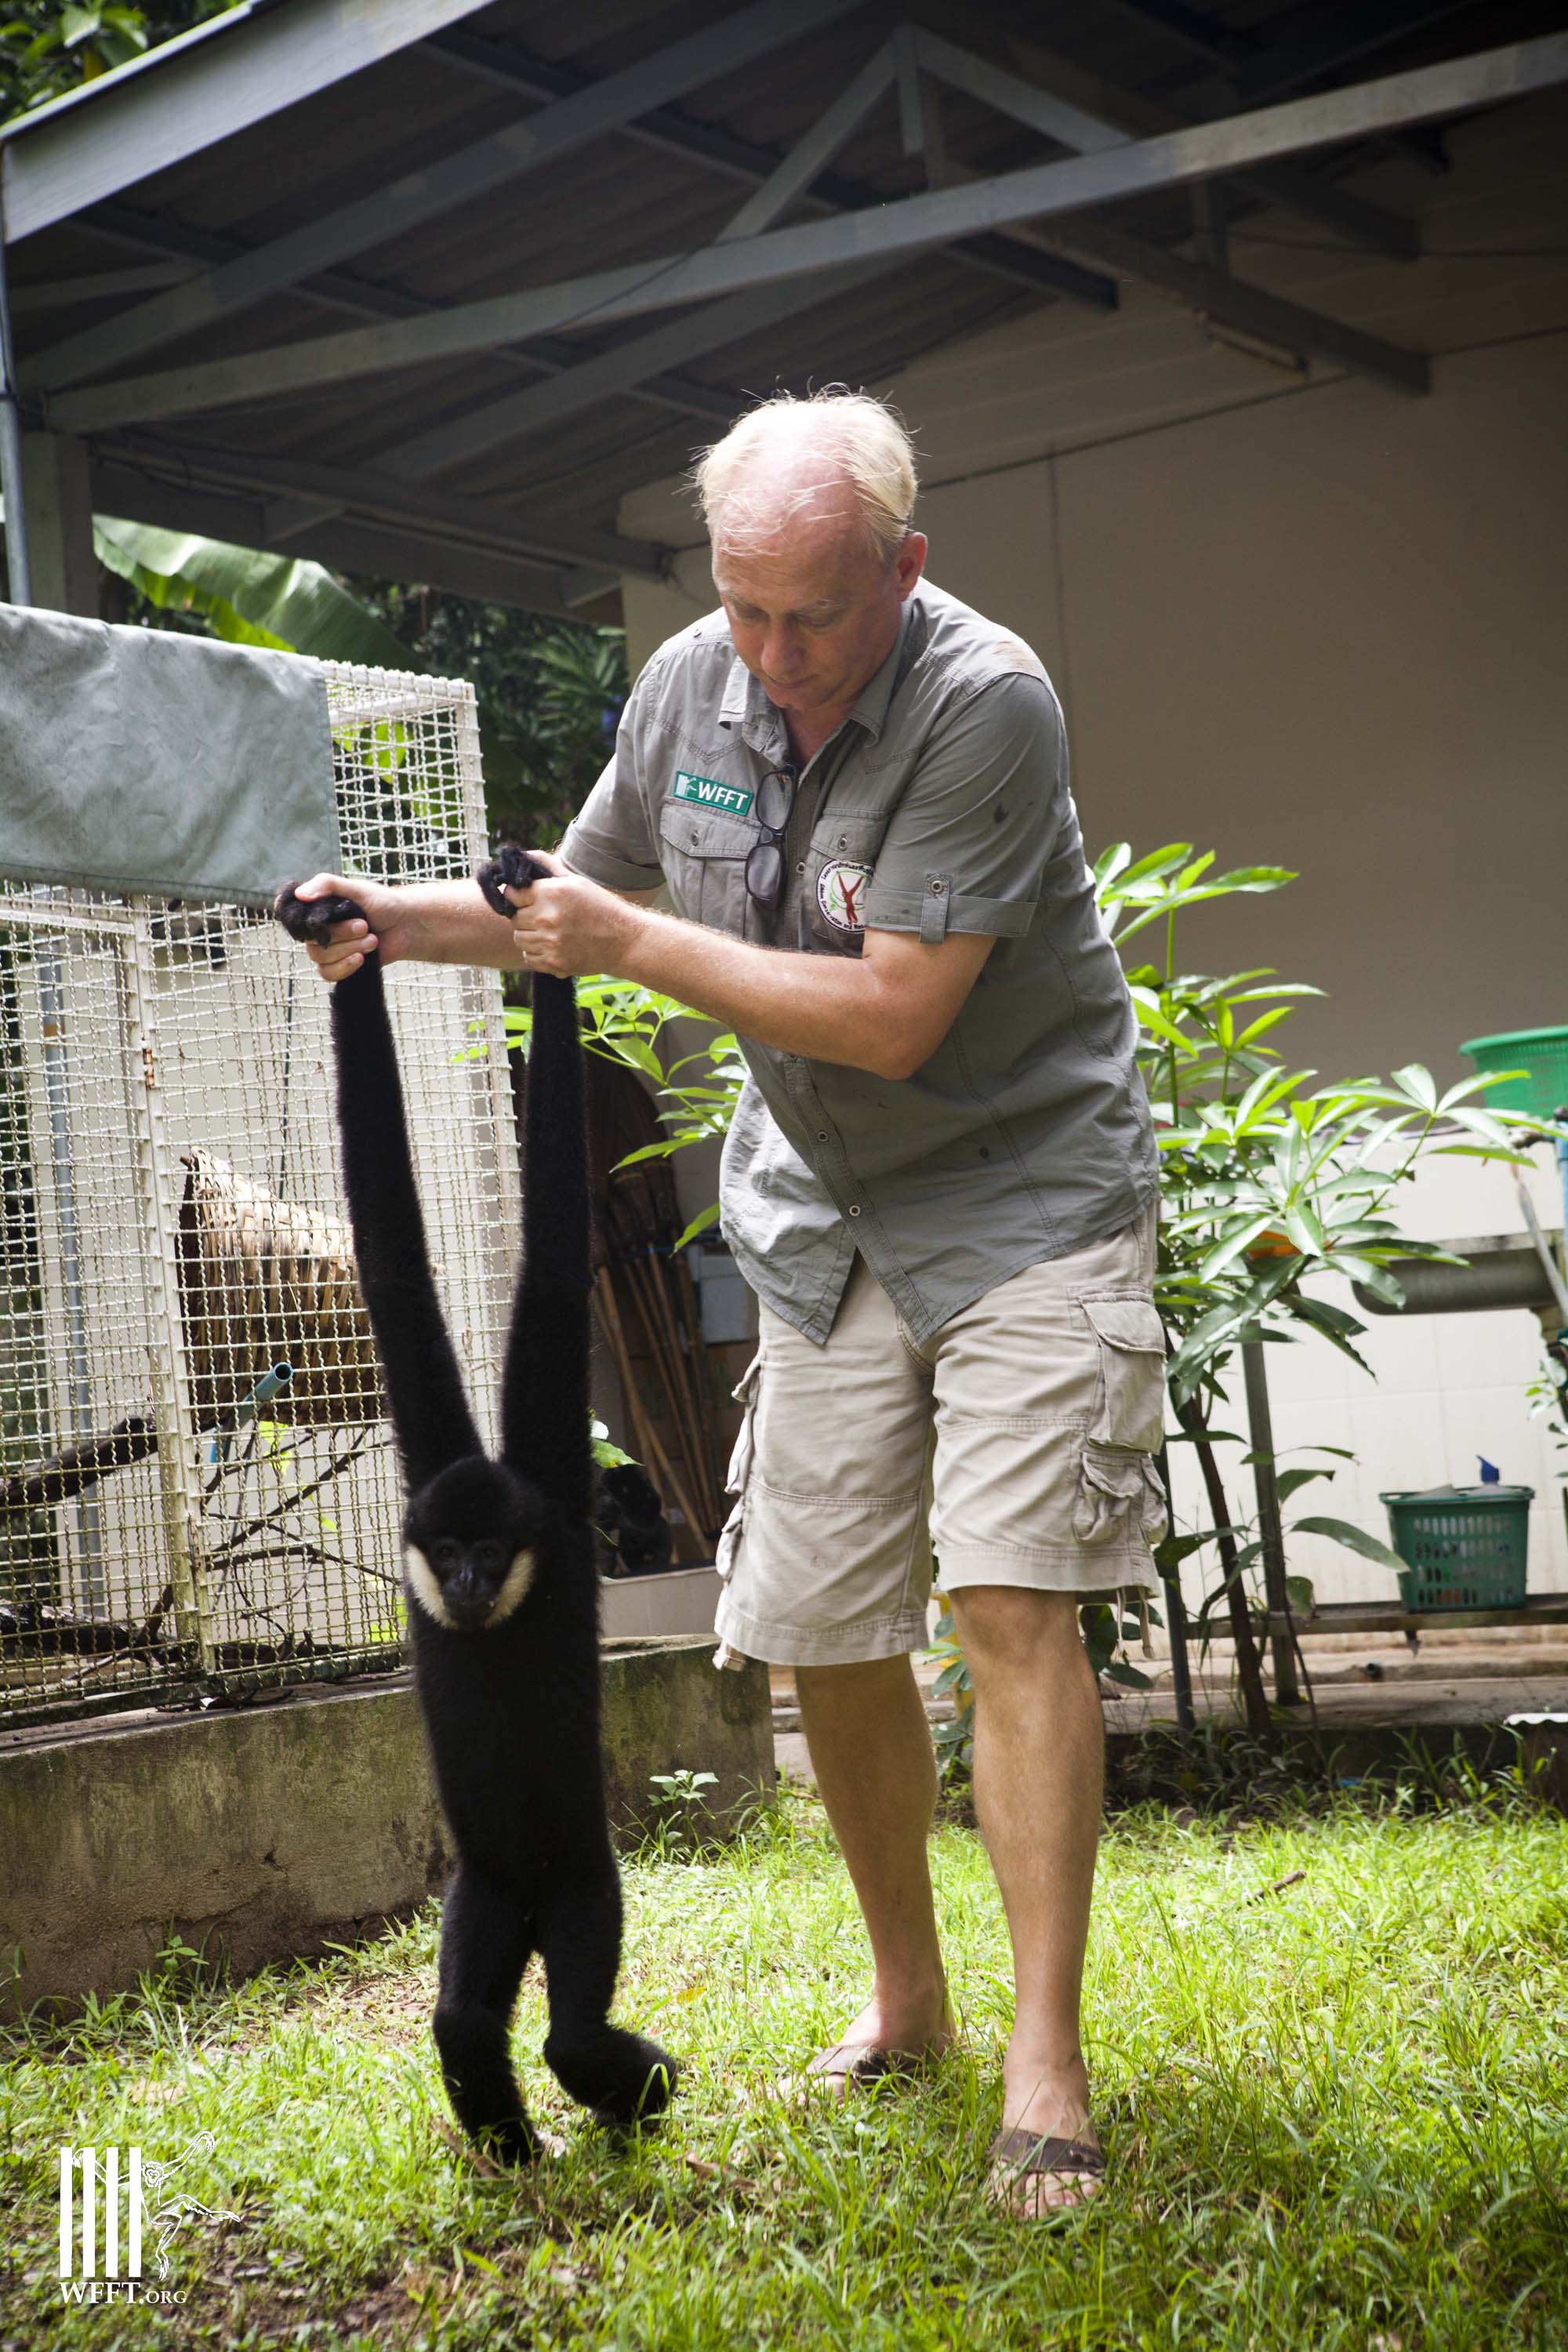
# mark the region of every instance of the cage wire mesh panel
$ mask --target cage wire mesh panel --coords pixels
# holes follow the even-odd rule
[[[0,887],[0,1720],[18,1722],[395,1664],[401,1648],[397,1470],[341,1198],[327,991],[271,919],[250,909]],[[420,966],[386,973],[431,1250],[455,1342],[489,1437],[518,1240],[518,1186],[499,974]],[[485,850],[482,788],[471,689],[460,684],[326,664],[344,870],[391,883],[464,877]]]

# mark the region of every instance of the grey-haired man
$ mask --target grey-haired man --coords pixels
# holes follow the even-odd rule
[[[457,886],[358,892],[372,923],[315,953],[325,978],[343,977],[363,952],[624,977],[690,1003],[739,1033],[751,1075],[723,1158],[723,1231],[760,1302],[761,1353],[747,1378],[718,1629],[727,1651],[793,1666],[815,1772],[868,1926],[875,1973],[870,2000],[810,2071],[843,2089],[942,2050],[954,2033],[925,1853],[936,1788],[929,1732],[910,1661],[924,1641],[933,1542],[976,1687],[975,1796],[1012,1936],[1016,1994],[992,2192],[1026,2215],[1084,2201],[1102,2176],[1078,2022],[1101,1797],[1100,1702],[1076,1627],[1086,1593],[1155,1588],[1163,1360],[1152,1290],[1157,1170],[1126,986],[1098,919],[1068,782],[1061,714],[1042,666],[1017,638],[925,583],[908,437],[880,403],[842,395],[751,411],[700,469],[721,610],[668,641],[637,681],[613,759],[541,882],[519,897],[515,931]]]

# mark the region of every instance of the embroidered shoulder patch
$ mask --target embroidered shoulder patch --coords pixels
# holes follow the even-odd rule
[[[866,893],[874,870],[868,864],[836,860],[823,867],[817,878],[816,894],[820,909],[828,922],[843,931],[859,931],[865,927],[864,905]]]
[[[689,772],[677,772],[670,797],[739,818],[744,818],[750,812],[754,795],[751,790],[729,785]]]

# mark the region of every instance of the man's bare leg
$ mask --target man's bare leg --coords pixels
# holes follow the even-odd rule
[[[996,1586],[972,1586],[952,1595],[956,1630],[969,1661],[975,1690],[974,1790],[977,1812],[1002,1895],[1014,1954],[1016,2011],[1004,2065],[1004,2126],[1099,2144],[1089,2120],[1088,2077],[1080,2042],[1079,2002],[1103,1792],[1103,1729],[1099,1692],[1079,1637],[1074,1597]],[[1018,2187],[1011,2200],[1025,2214],[1079,2201],[1088,2185],[1047,2173]]]
[[[884,2049],[917,2050],[940,2047],[952,2039],[926,1850],[936,1795],[936,1773],[930,1730],[908,1655],[884,1661],[795,1669],[802,1717],[817,1786],[846,1862],[871,1942],[875,1980],[871,1998],[842,2038]]]

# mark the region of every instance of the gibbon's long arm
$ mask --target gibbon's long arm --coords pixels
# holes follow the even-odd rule
[[[515,1298],[501,1390],[502,1453],[508,1464],[540,1486],[574,1520],[587,1519],[593,1509],[594,1469],[590,1432],[589,1305],[592,1273],[583,1055],[574,982],[538,973],[532,982],[532,1026],[528,1064],[524,1164],[523,1259]],[[525,853],[507,844],[476,878],[490,904],[506,908],[497,885],[525,886],[541,873]]]
[[[410,1486],[417,1490],[454,1461],[483,1452],[436,1289],[412,1162],[404,1097],[379,959],[372,953],[355,973],[331,989],[331,1012],[342,1166],[360,1280],[384,1371],[393,1424]],[[298,900],[289,886],[274,904],[279,921],[296,939],[322,938],[331,925],[357,918],[362,910],[349,899]]]

